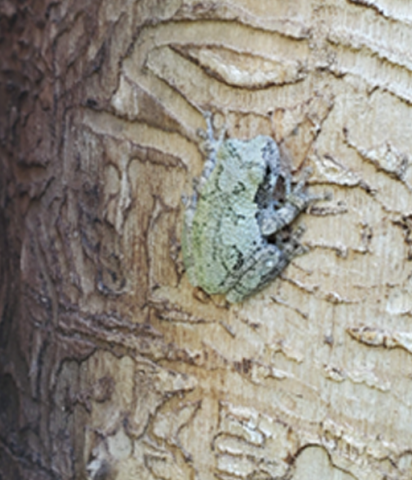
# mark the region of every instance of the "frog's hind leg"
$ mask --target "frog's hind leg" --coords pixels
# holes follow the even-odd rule
[[[197,286],[197,281],[194,257],[193,254],[193,241],[192,237],[193,225],[193,221],[196,208],[197,198],[195,193],[190,200],[185,199],[184,203],[186,207],[185,214],[183,229],[182,234],[182,250],[183,260],[190,283],[194,286]]]
[[[245,298],[263,288],[274,279],[280,275],[293,258],[307,251],[301,244],[299,240],[305,230],[301,227],[285,242],[277,242],[277,245],[267,244],[261,251],[256,254],[254,264],[239,277],[238,281],[228,292],[226,296],[227,300],[232,303],[236,303],[241,301]]]
[[[201,192],[203,186],[207,181],[215,166],[217,161],[217,154],[224,140],[226,132],[226,125],[220,131],[217,140],[215,137],[215,131],[213,125],[213,114],[209,111],[201,111],[206,121],[206,130],[198,129],[197,134],[203,141],[202,149],[206,155],[206,159],[202,173],[197,182],[194,189],[198,192]]]

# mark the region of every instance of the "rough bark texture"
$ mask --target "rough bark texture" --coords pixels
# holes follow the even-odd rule
[[[102,479],[301,480],[319,478],[334,480],[408,479],[412,478],[412,262],[412,132],[412,8],[409,0],[230,0],[226,2],[178,0],[21,1],[1,0],[0,5],[0,323],[0,480]],[[310,253],[296,259],[267,289],[242,304],[229,307],[221,297],[210,298],[189,285],[181,262],[180,244],[183,207],[180,196],[191,192],[192,179],[202,171],[203,162],[196,130],[205,125],[199,108],[212,110],[227,123],[229,137],[249,138],[261,133],[273,136],[294,171],[305,163],[313,166],[312,192],[332,191],[334,200],[303,215]]]

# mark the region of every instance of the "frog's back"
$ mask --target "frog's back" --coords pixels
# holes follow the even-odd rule
[[[268,162],[264,155],[278,154],[276,145],[271,137],[260,136],[248,141],[233,139],[225,141],[217,151],[216,164],[208,179],[201,189],[193,221],[191,236],[193,256],[193,274],[196,278],[196,284],[210,294],[226,292],[236,284],[244,269],[264,242],[256,219],[257,207],[255,200],[258,189],[264,180]]]
[[[261,239],[260,231],[256,218],[256,204],[254,200],[258,186],[258,181],[252,189],[250,182],[246,177],[249,173],[242,170],[242,165],[237,166],[228,162],[224,166],[221,161],[216,167],[214,174],[199,199],[193,225],[193,249],[195,261],[195,272],[198,285],[210,294],[219,293],[224,293],[236,283],[238,278],[237,273],[242,267],[245,261],[257,247],[257,241]]]

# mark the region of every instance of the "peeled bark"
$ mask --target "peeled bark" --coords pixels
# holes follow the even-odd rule
[[[195,2],[180,0],[30,2],[0,2],[0,168],[0,479],[216,479],[410,479],[412,475],[412,401],[408,390],[412,373],[412,260],[411,78],[412,10],[407,0],[261,1]],[[192,192],[192,180],[201,173],[204,162],[197,130],[205,127],[201,110],[214,111],[216,122],[227,126],[227,136],[245,139],[261,134],[272,136],[281,148],[283,161],[296,173],[306,164],[314,168],[309,187],[313,193],[332,192],[332,200],[315,205],[296,222],[307,226],[303,241],[311,251],[295,259],[270,286],[241,304],[230,305],[220,296],[208,296],[188,283],[179,249],[184,209],[181,197]]]

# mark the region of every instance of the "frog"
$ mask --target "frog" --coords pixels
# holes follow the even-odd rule
[[[214,130],[212,114],[204,111],[207,129],[198,131],[204,142],[206,158],[202,174],[194,183],[192,196],[186,201],[182,239],[183,262],[190,282],[194,287],[199,287],[209,295],[223,294],[229,303],[239,303],[260,291],[283,272],[292,259],[308,250],[299,241],[305,229],[302,225],[286,236],[282,233],[311,203],[326,198],[307,193],[306,183],[311,174],[311,168],[304,169],[302,177],[296,184],[289,170],[282,165],[278,146],[274,139],[267,135],[259,135],[247,140],[232,138],[225,139],[226,128],[222,128],[217,138]],[[279,200],[275,194],[280,180],[283,184],[284,198]]]

